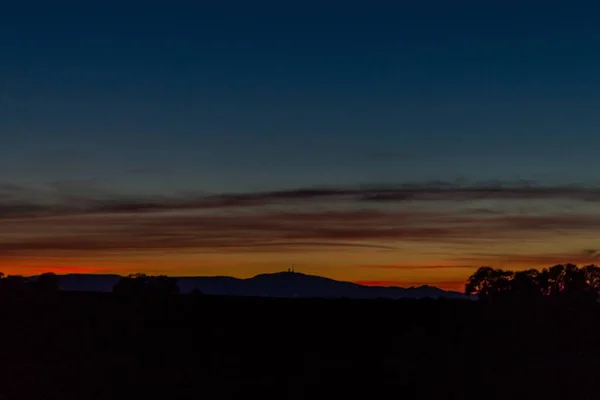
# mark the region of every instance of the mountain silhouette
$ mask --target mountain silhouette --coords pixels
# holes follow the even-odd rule
[[[261,274],[245,279],[223,276],[175,277],[182,293],[189,293],[198,288],[202,293],[212,295],[293,298],[340,298],[367,299],[388,298],[392,299],[407,298],[446,298],[465,299],[469,297],[461,293],[452,291],[446,291],[433,286],[424,286],[404,288],[391,286],[387,287],[379,286],[366,286],[350,282],[339,281],[323,277],[295,272],[278,272],[280,273]],[[60,289],[68,291],[86,291],[109,292],[122,276],[116,275],[69,274],[60,276]]]

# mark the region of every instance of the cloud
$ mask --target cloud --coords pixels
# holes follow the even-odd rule
[[[568,229],[600,227],[600,217],[595,219],[576,216],[551,218],[523,217],[516,221],[512,218],[492,217],[481,219],[471,216],[454,216],[442,211],[421,212],[383,211],[362,209],[352,210],[279,211],[264,209],[259,212],[189,213],[156,212],[152,213],[114,213],[42,217],[38,215],[4,222],[0,227],[0,253],[6,255],[36,252],[57,252],[162,251],[166,250],[206,252],[289,252],[306,250],[325,251],[335,248],[368,248],[381,251],[392,251],[401,243],[471,244],[491,240],[498,242],[516,240],[532,234],[543,235],[552,234],[548,227]]]
[[[286,190],[240,193],[206,194],[191,194],[159,196],[137,196],[132,194],[112,193],[92,182],[56,182],[46,187],[33,189],[16,185],[0,184],[0,216],[5,214],[16,215],[20,210],[28,214],[34,212],[65,214],[98,213],[130,213],[154,212],[168,210],[192,210],[217,209],[287,205],[303,206],[320,204],[324,202],[346,202],[365,205],[390,203],[444,201],[465,202],[479,200],[561,200],[600,201],[600,188],[580,186],[533,186],[529,183],[482,182],[470,185],[439,181],[429,183],[348,187],[302,188]],[[479,209],[480,214],[492,214],[498,211],[488,208]],[[14,204],[15,199],[21,200],[19,204]]]
[[[581,252],[585,255],[589,256],[592,259],[600,259],[600,249],[586,249]]]
[[[513,199],[576,199],[590,201],[600,200],[600,188],[571,185],[559,186],[533,186],[528,182],[507,183],[498,181],[482,182],[470,185],[439,181],[429,183],[417,184],[382,185],[339,188],[305,188],[281,191],[272,191],[247,194],[212,196],[212,200],[221,199],[253,200],[263,203],[269,203],[281,200],[301,200],[342,199],[366,202],[399,202],[411,200],[427,200],[448,201],[492,199],[500,200]]]
[[[33,217],[4,223],[0,228],[0,238],[5,237],[0,243],[0,255],[39,253],[133,251],[192,250],[198,252],[224,252],[231,251],[254,252],[285,252],[309,249],[326,251],[332,248],[367,248],[381,250],[393,250],[394,246],[373,240],[393,234],[377,227],[393,216],[381,212],[357,210],[353,211],[305,212],[278,212],[218,214],[205,214],[199,215],[187,214],[173,215],[169,213],[137,214],[118,214],[51,217],[47,218]],[[405,216],[397,216],[401,221]]]
[[[597,196],[597,189],[580,187],[534,187],[527,183],[508,184],[493,182],[465,185],[443,182],[407,185],[342,188],[315,188],[230,194],[190,194],[163,196],[137,196],[130,194],[119,194],[100,188],[92,182],[64,182],[34,189],[13,185],[0,185],[0,257],[13,257],[34,254],[66,254],[160,252],[170,251],[203,253],[253,252],[352,251],[362,249],[385,252],[396,251],[403,244],[466,246],[523,241],[532,238],[547,238],[562,233],[594,232],[600,230],[600,213],[580,208],[578,212],[566,212],[541,206],[528,214],[507,212],[497,204],[502,200],[521,199],[532,205],[532,200],[575,199],[587,202]],[[474,255],[469,260],[447,268],[465,268],[469,265],[480,265],[487,257]],[[495,200],[483,207],[471,206],[469,201],[483,198]],[[370,268],[409,269],[411,265],[397,264]],[[447,266],[435,263],[425,268],[440,269]]]

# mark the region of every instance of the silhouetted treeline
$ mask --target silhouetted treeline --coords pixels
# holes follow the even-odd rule
[[[59,292],[54,296],[14,296],[18,301],[0,301],[0,342],[5,343],[0,358],[0,399],[184,399],[205,398],[219,400],[246,398],[287,399],[388,398],[390,392],[407,399],[504,399],[508,398],[589,399],[600,393],[600,308],[542,301],[534,307],[522,307],[520,301],[500,306],[486,302],[441,299],[365,300],[339,299],[296,299],[208,296],[152,296],[148,294],[175,293],[172,280],[132,274],[115,285],[115,293]],[[597,269],[563,266],[540,271],[509,272],[482,268],[474,275],[473,288],[489,294],[496,283],[515,298],[526,293],[538,299],[578,297],[583,276],[587,286],[594,286]],[[27,290],[39,290],[55,278],[47,274],[45,280],[4,276],[0,283]]]
[[[0,272],[0,293],[11,294],[24,294],[28,293],[47,294],[54,293],[59,291],[59,278],[53,273],[45,273],[33,278],[27,278],[20,275],[6,275]]]
[[[178,295],[180,291],[177,280],[163,275],[157,276],[152,276],[144,274],[131,274],[120,279],[113,288],[113,293],[120,296],[133,297],[161,297]],[[55,273],[45,273],[35,277],[26,277],[19,275],[6,275],[0,271],[0,293],[12,295],[25,294],[48,294],[60,291],[60,279]],[[196,289],[192,294],[197,295],[202,294]]]
[[[600,295],[600,267],[593,265],[588,265],[580,268],[573,264],[560,264],[540,270],[530,269],[516,272],[488,267],[480,267],[468,280],[465,287],[465,293],[469,295],[477,295],[480,300],[492,302],[517,300],[526,302],[539,301],[569,302],[582,303],[595,303]]]
[[[113,288],[113,293],[120,296],[134,297],[147,296],[172,296],[180,294],[180,289],[177,283],[177,280],[163,275],[157,276],[151,276],[139,273],[137,274],[131,274],[120,279]]]

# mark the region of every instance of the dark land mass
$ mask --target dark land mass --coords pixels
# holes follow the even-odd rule
[[[205,294],[233,296],[268,297],[336,298],[372,299],[383,298],[397,299],[402,298],[468,298],[464,294],[451,291],[447,291],[431,286],[424,286],[405,288],[396,287],[366,286],[348,282],[344,282],[322,277],[294,272],[282,272],[271,274],[262,274],[246,279],[242,279],[225,276],[207,277],[174,277],[182,293],[191,293],[195,288]],[[61,289],[71,291],[93,291],[110,292],[122,276],[115,275],[73,274],[59,275]]]
[[[260,298],[190,295],[147,298],[128,298],[109,293],[57,292],[45,294],[2,295],[0,299],[0,338],[3,345],[0,360],[0,398],[9,399],[288,399],[413,399],[599,398],[600,389],[600,311],[594,306],[486,304],[482,302],[443,299],[399,300],[303,299]]]

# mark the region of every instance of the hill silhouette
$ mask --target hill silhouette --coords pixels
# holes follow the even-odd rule
[[[460,299],[469,297],[459,292],[447,291],[431,286],[424,286],[404,288],[398,287],[366,286],[350,282],[339,281],[324,277],[294,272],[280,272],[257,275],[246,279],[222,276],[175,277],[182,293],[191,293],[195,288],[205,294],[214,295],[260,297],[293,298],[342,298],[365,299],[388,298],[392,299],[407,298],[449,298]],[[68,291],[110,292],[121,276],[112,274],[108,275],[82,274],[59,275],[61,289]]]

